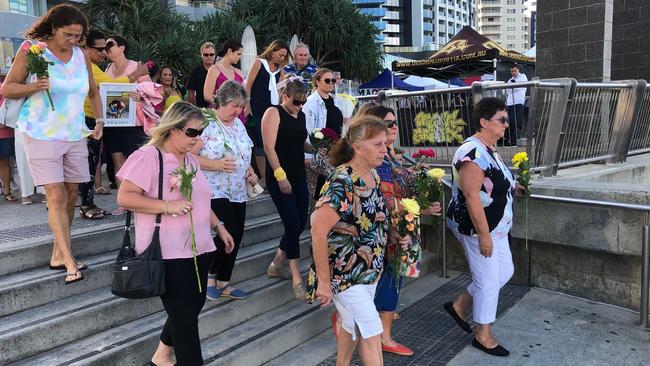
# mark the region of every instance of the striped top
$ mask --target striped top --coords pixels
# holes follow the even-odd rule
[[[56,141],[77,141],[91,134],[85,124],[85,116],[83,110],[84,101],[89,91],[88,71],[83,52],[79,47],[74,47],[71,59],[65,64],[47,49],[43,53],[45,59],[55,63],[48,67],[51,95],[55,109],[53,111],[45,91],[34,94],[27,98],[21,109],[17,124],[20,131],[25,133],[34,139]],[[30,74],[30,82],[35,82],[36,76]]]

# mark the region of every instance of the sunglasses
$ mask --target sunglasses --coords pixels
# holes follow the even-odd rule
[[[325,78],[321,80],[323,81],[323,82],[327,84],[335,84],[337,80],[334,78],[328,79],[330,78]]]
[[[214,57],[215,55],[215,53],[203,53],[202,55],[205,57]]]
[[[101,53],[101,52],[105,52],[107,51],[107,47],[88,47],[91,48]]]
[[[179,130],[184,131],[186,136],[190,137],[191,138],[195,138],[199,136],[203,133],[204,129],[186,128],[179,128]]]
[[[488,120],[493,120],[498,121],[502,124],[510,123],[509,122],[509,118],[505,117],[500,117],[502,118],[491,118]]]
[[[303,106],[306,102],[306,100],[294,100],[296,99],[292,100],[292,104],[295,106],[300,107],[298,106]]]
[[[385,122],[387,126],[387,128],[391,128],[395,126],[397,123],[397,121],[395,120],[384,120],[384,124]]]
[[[106,52],[107,52],[113,47],[117,44],[116,43],[112,41],[110,41],[106,43],[106,47],[105,48]]]

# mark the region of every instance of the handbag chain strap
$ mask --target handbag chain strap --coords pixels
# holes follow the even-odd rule
[[[157,147],[156,149],[158,153],[159,161],[159,168],[158,191],[158,199],[162,200],[163,194],[163,157],[161,152]],[[125,226],[124,227],[125,235],[129,234],[131,223],[131,218],[132,212],[127,209]],[[154,234],[158,231],[160,226],[162,213],[161,215],[160,213],[156,215]]]

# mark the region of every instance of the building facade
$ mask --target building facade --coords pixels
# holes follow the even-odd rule
[[[474,27],[476,26],[476,0],[352,0],[361,13],[371,16],[375,24],[381,32],[377,39],[384,47],[387,52],[402,50],[435,50],[443,46],[464,26],[470,24]]]
[[[530,9],[527,5],[528,0],[477,0],[478,20],[478,32],[507,48],[519,52],[523,52],[531,48],[530,37],[531,32],[530,27]]]

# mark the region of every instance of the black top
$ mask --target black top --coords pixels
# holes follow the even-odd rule
[[[250,103],[253,116],[260,121],[264,113],[271,105],[271,97],[269,89],[269,81],[270,75],[266,70],[263,65],[260,65],[260,69],[255,79],[254,80],[251,88]],[[280,76],[280,72],[275,74],[276,82],[279,82]]]
[[[199,107],[208,107],[208,102],[205,101],[203,92],[204,88],[205,81],[207,77],[208,70],[201,64],[197,67],[193,69],[190,75],[188,82],[187,89],[195,91],[196,105]]]
[[[304,142],[307,138],[306,121],[305,115],[301,110],[296,118],[286,112],[282,106],[271,106],[278,110],[280,118],[275,146],[275,150],[279,160],[280,165],[286,173],[288,178],[292,185],[306,182],[306,178],[304,162]],[[276,182],[275,178],[273,174],[273,170],[267,160],[266,177],[266,182]]]
[[[334,97],[330,96],[330,97],[326,99],[323,98],[326,108],[327,112],[326,123],[325,127],[334,130],[338,136],[341,136],[342,129],[343,123],[343,116],[341,110],[336,106],[334,102]]]

